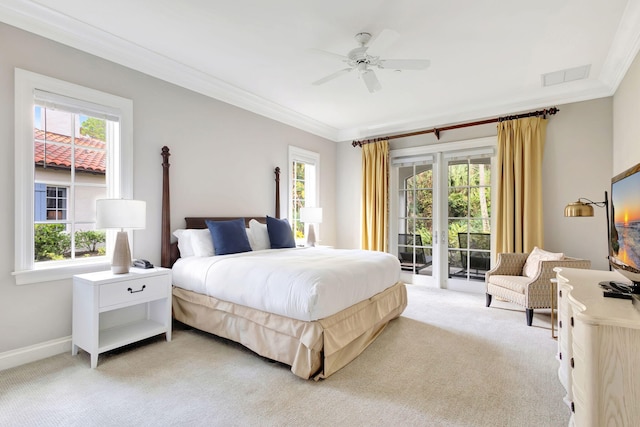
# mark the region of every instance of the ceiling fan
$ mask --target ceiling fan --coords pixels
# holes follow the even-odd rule
[[[383,30],[374,40],[369,32],[362,32],[355,35],[356,41],[361,45],[349,51],[347,56],[337,54],[318,49],[309,49],[310,52],[322,54],[337,58],[348,65],[348,67],[324,77],[312,83],[314,85],[320,85],[325,83],[338,77],[356,70],[364,82],[369,92],[373,93],[381,90],[381,85],[373,69],[372,68],[399,70],[419,70],[426,69],[430,64],[430,60],[416,59],[382,59],[378,56],[369,53],[371,52],[380,52],[386,47],[392,44],[399,35],[393,30]]]

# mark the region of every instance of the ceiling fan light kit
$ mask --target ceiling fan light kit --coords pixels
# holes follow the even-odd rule
[[[422,70],[427,68],[430,64],[430,60],[418,59],[380,59],[380,56],[372,55],[369,52],[370,49],[375,52],[376,48],[383,49],[383,45],[389,45],[397,38],[398,34],[391,30],[384,30],[371,42],[372,36],[369,32],[361,32],[355,35],[356,41],[361,45],[353,49],[345,56],[333,53],[315,49],[311,49],[312,52],[325,54],[332,57],[336,57],[349,66],[347,68],[340,70],[313,82],[313,85],[321,85],[350,72],[354,69],[358,71],[369,92],[373,93],[382,89],[381,85],[372,67],[376,67],[380,69],[391,69],[395,71],[408,70]]]

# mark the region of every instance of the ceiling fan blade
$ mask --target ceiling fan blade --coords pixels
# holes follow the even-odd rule
[[[388,29],[384,29],[368,43],[368,49],[370,54],[375,55],[385,52],[387,48],[391,46],[399,37],[399,33],[393,30]]]
[[[430,64],[430,60],[406,59],[388,59],[386,60],[379,60],[377,65],[381,68],[389,69],[404,70],[419,70],[426,69]]]
[[[381,85],[375,74],[373,70],[366,70],[361,74],[362,78],[370,93],[373,93],[381,90]]]
[[[345,68],[329,75],[316,81],[311,84],[316,85],[320,85],[325,83],[336,78],[353,70],[353,68]]]
[[[344,61],[348,61],[349,58],[343,55],[338,54],[331,52],[326,51],[319,49],[313,48],[309,48],[305,50],[309,53],[318,54],[326,56]]]

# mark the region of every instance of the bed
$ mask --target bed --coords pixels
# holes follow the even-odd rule
[[[279,168],[275,170],[275,191],[276,207],[274,217],[258,216],[228,217],[185,217],[186,228],[173,231],[178,235],[186,229],[191,238],[197,234],[207,236],[208,222],[221,223],[241,222],[254,250],[213,256],[180,256],[180,250],[187,251],[183,238],[172,243],[170,224],[169,149],[163,146],[162,256],[161,266],[173,268],[173,314],[175,319],[187,325],[239,343],[262,356],[290,366],[293,374],[305,379],[325,379],[361,354],[380,334],[388,323],[399,316],[408,304],[405,285],[399,281],[400,264],[395,256],[379,252],[322,248],[295,248],[267,249],[256,242],[256,236],[263,236],[268,224],[272,225],[279,219]],[[302,286],[305,281],[313,286]]]

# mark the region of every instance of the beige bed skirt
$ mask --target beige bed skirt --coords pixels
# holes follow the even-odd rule
[[[393,286],[374,296],[325,319],[309,322],[297,320],[222,301],[214,298],[175,287],[173,289],[173,310],[176,320],[193,327],[239,343],[264,357],[278,361],[291,366],[291,372],[302,378],[326,378],[353,360],[376,339],[389,321],[399,316],[407,306],[406,286],[400,281]]]

